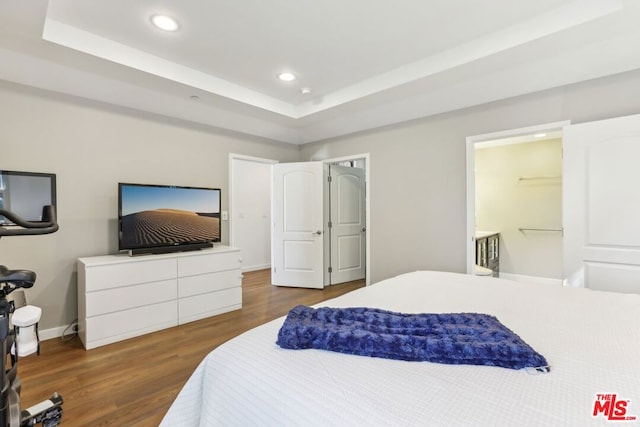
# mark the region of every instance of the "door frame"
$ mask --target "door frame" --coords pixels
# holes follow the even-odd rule
[[[495,140],[521,136],[529,134],[541,133],[561,130],[562,128],[571,124],[571,120],[563,120],[544,124],[536,125],[520,128],[506,130],[490,133],[471,136],[466,138],[466,203],[467,207],[466,222],[466,270],[467,274],[474,274],[475,264],[475,144]]]
[[[371,233],[370,197],[371,193],[370,173],[371,165],[369,153],[362,153],[364,154],[351,155],[342,157],[320,160],[327,166],[332,163],[336,163],[350,161],[364,160],[365,182],[365,212],[366,218],[365,222],[366,226],[365,237],[366,240],[365,245],[366,254],[365,255],[365,285],[368,286],[371,284],[371,273],[370,269],[371,263],[370,237]],[[330,260],[325,250],[325,267],[329,266]],[[325,249],[328,245],[329,234],[325,233]],[[328,274],[328,269],[325,268],[325,274]],[[327,204],[325,204],[325,213],[327,208],[328,210]],[[328,196],[325,191],[325,197],[329,197]],[[325,284],[330,282],[325,280]],[[328,218],[328,215],[324,217]]]

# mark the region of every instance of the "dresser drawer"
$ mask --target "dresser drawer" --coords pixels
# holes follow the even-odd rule
[[[240,256],[240,251],[230,251],[232,252],[212,253],[200,255],[188,256],[178,258],[178,276],[181,277],[206,273],[210,273],[227,270],[238,269],[241,261]]]
[[[91,317],[158,303],[162,302],[175,300],[177,293],[177,279],[143,284],[91,292],[86,295],[86,311]]]
[[[178,297],[181,298],[217,291],[234,287],[240,287],[242,277],[239,269],[231,270],[186,277],[182,277],[178,279]]]
[[[86,337],[85,347],[88,349],[148,333],[177,325],[177,310],[175,301],[171,301],[158,304],[150,305],[134,309],[127,310],[86,319]]]
[[[149,260],[133,262],[126,262],[115,264],[90,266],[85,269],[85,291],[88,292],[138,284],[172,279],[177,276],[177,264],[175,259],[161,259],[157,260]]]
[[[241,287],[236,287],[215,292],[178,299],[179,324],[182,324],[214,315],[238,309],[242,307],[242,292]]]

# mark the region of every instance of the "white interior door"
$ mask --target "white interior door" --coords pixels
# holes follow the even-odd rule
[[[319,162],[306,162],[304,163],[285,163],[273,165],[273,189],[272,284],[276,285],[315,288],[323,288],[323,235],[324,231],[323,210],[323,164]]]
[[[330,283],[336,284],[365,278],[366,246],[365,170],[359,168],[334,165],[329,165],[329,173],[331,177],[329,193],[330,197],[330,240],[331,244]]]
[[[640,115],[619,118],[565,127],[563,135],[564,169],[563,177],[564,269],[565,279],[568,285],[602,290],[640,293],[640,192],[637,187],[640,182],[640,169],[637,164],[640,157]]]

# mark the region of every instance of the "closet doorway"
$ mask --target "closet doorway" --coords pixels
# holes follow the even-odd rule
[[[476,273],[476,237],[499,232],[499,277],[536,283],[560,285],[563,279],[562,262],[563,240],[562,219],[562,128],[568,121],[471,137],[467,139],[467,234],[468,238],[467,257],[467,273]]]

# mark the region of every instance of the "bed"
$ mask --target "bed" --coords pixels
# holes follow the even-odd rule
[[[619,425],[636,424],[640,415],[640,295],[612,293],[584,289],[535,285],[501,279],[452,273],[419,271],[401,275],[352,292],[319,305],[329,307],[372,307],[403,313],[485,313],[494,316],[547,359],[551,372],[542,373],[528,369],[509,369],[492,366],[461,365],[395,360],[346,354],[323,350],[288,350],[275,345],[284,317],[251,330],[218,347],[205,358],[182,389],[163,420],[161,426],[338,426],[349,425],[414,426],[513,426],[602,425],[616,419]]]

